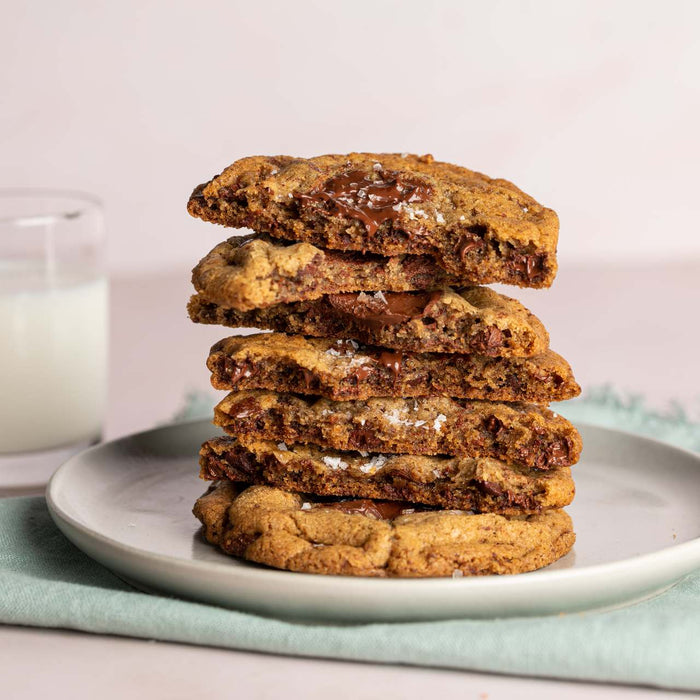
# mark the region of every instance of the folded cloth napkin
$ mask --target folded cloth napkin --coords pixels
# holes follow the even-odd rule
[[[535,676],[641,684],[700,691],[700,573],[694,574],[656,598],[616,611],[547,617],[493,620],[455,620],[425,623],[338,625],[295,623],[139,592],[76,549],[54,526],[42,498],[17,498],[0,501],[0,623],[66,628],[92,632],[295,655],[452,668]],[[640,401],[622,401],[606,390],[558,409],[569,418],[632,429],[700,451],[700,427],[680,413],[665,415],[645,411]]]

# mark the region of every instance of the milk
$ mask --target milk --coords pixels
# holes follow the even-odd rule
[[[0,265],[0,453],[7,453],[43,450],[99,438],[106,400],[107,324],[107,282],[104,278],[84,279],[74,276],[46,279],[46,273],[27,270],[23,275]]]

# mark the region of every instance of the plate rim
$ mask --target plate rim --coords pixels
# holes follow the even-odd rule
[[[329,581],[351,583],[354,589],[389,585],[385,581],[396,587],[407,587],[436,590],[457,584],[462,590],[489,588],[507,589],[534,586],[561,585],[571,580],[581,581],[606,575],[615,576],[626,575],[655,563],[662,563],[667,567],[682,568],[685,572],[674,574],[676,582],[700,565],[700,536],[677,544],[672,543],[662,549],[610,562],[574,568],[536,571],[528,574],[464,577],[398,578],[388,577],[326,576],[275,569],[243,566],[232,568],[225,557],[220,561],[202,561],[148,551],[115,539],[85,525],[64,511],[56,498],[58,489],[74,463],[84,458],[94,451],[179,426],[211,422],[203,417],[158,426],[95,445],[71,457],[56,470],[47,485],[45,495],[49,511],[60,530],[59,520],[87,537],[122,555],[153,560],[163,565],[192,567],[213,573],[232,572],[238,578],[253,580],[263,576],[275,576],[283,586],[287,580],[297,582],[303,578],[305,585],[326,587]],[[619,434],[671,450],[697,462],[700,469],[700,455],[690,450],[627,430],[606,427],[578,420],[576,425],[613,434]]]

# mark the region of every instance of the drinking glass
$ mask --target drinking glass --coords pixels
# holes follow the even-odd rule
[[[100,440],[106,401],[108,315],[107,311],[108,291],[104,263],[105,241],[102,205],[94,196],[80,193],[44,190],[0,190],[0,493],[37,490],[67,456]]]

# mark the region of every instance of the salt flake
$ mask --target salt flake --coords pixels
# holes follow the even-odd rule
[[[348,467],[348,463],[343,460],[339,457],[326,457],[328,456],[322,458],[322,460],[330,469],[335,470],[344,470]]]
[[[442,424],[447,420],[447,418],[444,414],[440,413],[436,418],[433,424],[433,428],[435,431],[440,432],[442,428]]]
[[[386,456],[381,454],[377,454],[372,457],[366,464],[360,465],[359,469],[362,473],[368,474],[375,471],[380,468],[385,464],[387,460]]]

